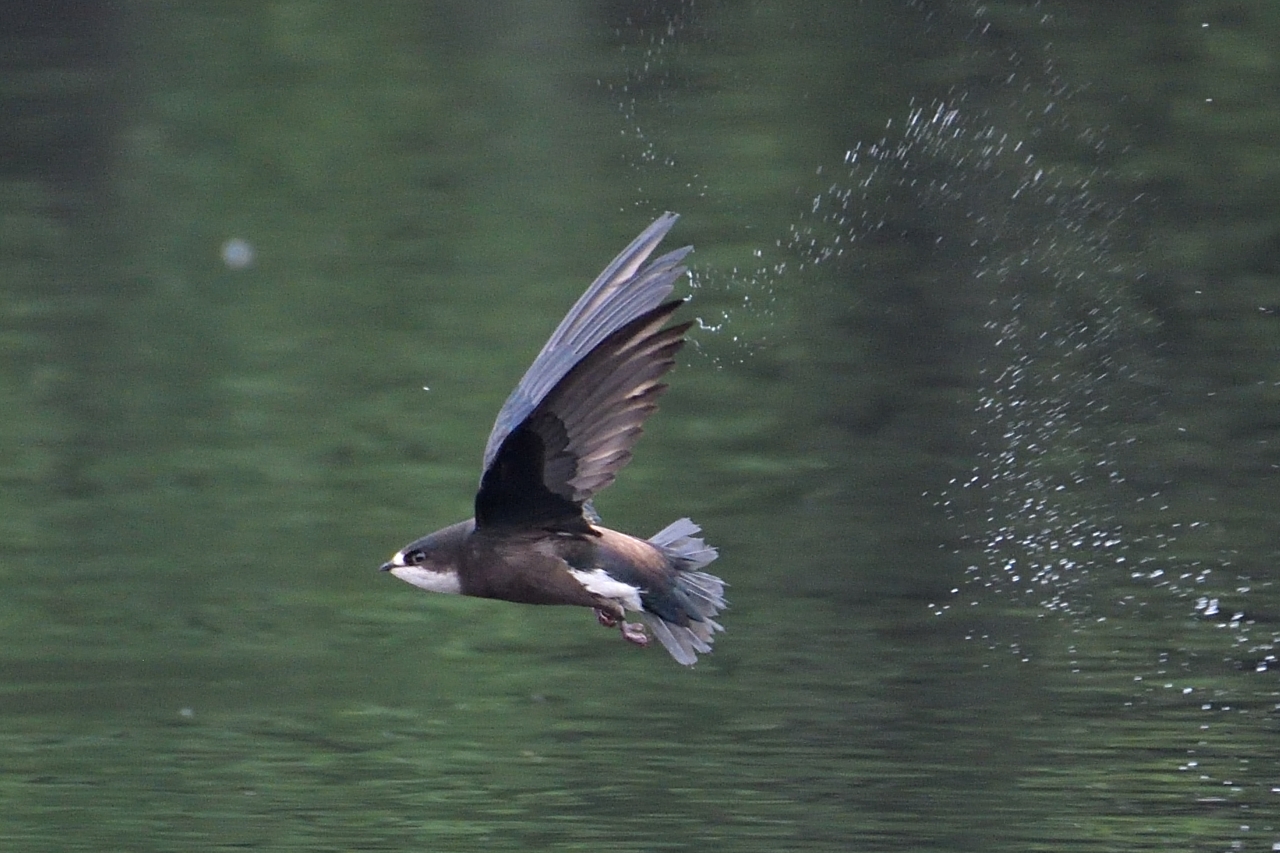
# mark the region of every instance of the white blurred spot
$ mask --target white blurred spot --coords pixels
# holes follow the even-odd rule
[[[222,245],[220,254],[223,262],[230,270],[241,270],[247,268],[253,264],[255,259],[255,251],[251,244],[240,238],[230,238]]]

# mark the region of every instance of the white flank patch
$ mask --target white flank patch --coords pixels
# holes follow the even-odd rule
[[[397,566],[390,569],[392,575],[417,587],[432,592],[450,594],[461,594],[460,580],[456,572],[452,571],[441,572],[428,570],[417,566]]]
[[[592,594],[618,603],[628,610],[639,611],[643,609],[638,588],[617,580],[600,568],[589,572],[571,569],[570,574]]]

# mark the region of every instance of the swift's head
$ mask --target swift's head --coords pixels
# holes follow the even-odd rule
[[[459,571],[462,550],[468,538],[474,530],[474,521],[468,520],[447,527],[414,541],[400,550],[387,562],[380,567],[380,571],[389,571],[393,576],[425,590],[439,593],[458,594],[462,592]]]

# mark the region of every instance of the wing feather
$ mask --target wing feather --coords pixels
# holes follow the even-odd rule
[[[660,305],[671,293],[678,278],[687,271],[681,263],[692,247],[685,247],[666,254],[647,264],[646,260],[678,220],[678,214],[665,213],[653,222],[605,268],[569,311],[553,333],[499,412],[486,445],[483,468],[487,474],[506,438],[528,418],[553,388],[589,353],[614,332]]]
[[[667,388],[660,380],[671,369],[691,322],[663,327],[684,300],[672,300],[647,311],[606,336],[551,387],[528,415],[503,438],[484,474],[476,501],[476,525],[531,525],[582,532],[590,530],[582,505],[610,484],[630,459],[646,419],[657,409],[656,400]]]

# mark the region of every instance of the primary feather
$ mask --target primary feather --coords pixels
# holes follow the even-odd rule
[[[681,263],[692,247],[677,249],[641,266],[678,220],[678,214],[665,213],[652,223],[605,268],[567,313],[499,411],[485,449],[483,469],[488,470],[505,439],[533,411],[546,395],[583,357],[608,336],[636,318],[660,305],[672,292],[675,283],[687,270]]]

